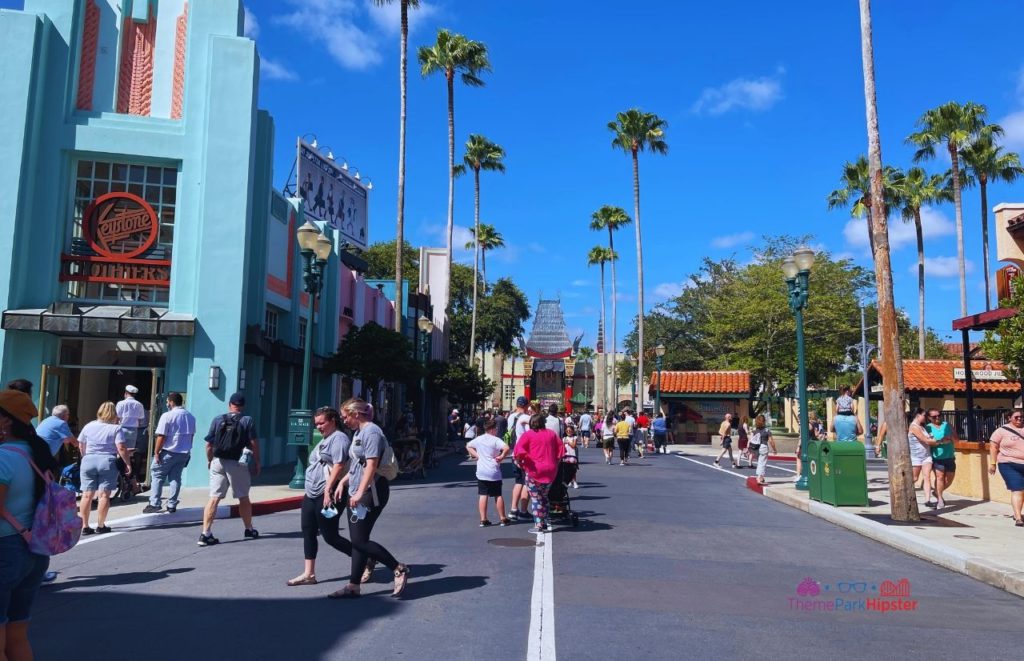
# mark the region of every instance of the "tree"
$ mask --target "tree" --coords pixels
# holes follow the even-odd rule
[[[601,289],[601,327],[607,332],[608,327],[607,323],[606,308],[605,273],[605,264],[609,262],[613,262],[613,268],[617,256],[611,248],[605,248],[601,246],[595,246],[588,252],[588,266],[598,265],[600,267]],[[603,402],[605,410],[608,410],[608,397],[611,392],[610,374],[602,375],[605,380],[605,401]]]
[[[427,368],[429,381],[435,390],[444,394],[449,402],[460,404],[465,409],[467,404],[474,407],[488,397],[494,388],[494,384],[475,369],[462,363],[437,361],[431,361]]]
[[[469,355],[468,351],[473,310],[473,301],[472,296],[475,275],[471,267],[453,262],[450,277],[451,297],[449,301],[450,312],[448,321],[450,330],[449,341],[449,356],[452,361],[463,360]]]
[[[967,316],[967,301],[966,274],[961,196],[960,150],[972,140],[985,135],[990,137],[1002,135],[1002,128],[997,125],[986,125],[987,110],[985,106],[971,102],[961,104],[951,101],[926,111],[915,123],[919,130],[907,137],[907,142],[916,145],[918,149],[914,156],[915,162],[935,157],[935,145],[945,144],[951,160],[960,283],[960,306],[961,316]]]
[[[612,273],[611,283],[612,293],[611,299],[612,307],[612,322],[610,331],[611,343],[611,365],[617,361],[617,283],[616,264],[618,257],[614,249],[614,232],[632,221],[621,207],[605,205],[591,215],[590,230],[601,231],[607,230],[609,238],[609,244],[608,251],[612,256],[610,260]],[[611,373],[612,387],[610,391],[611,402],[613,407],[618,397],[618,383],[617,374],[613,369]]]
[[[480,171],[506,172],[504,162],[505,150],[480,134],[470,134],[466,144],[466,150],[462,164],[454,170],[457,175],[472,170],[474,178],[474,236],[480,236]],[[469,358],[472,363],[475,349],[476,329],[476,312],[478,296],[476,275],[479,264],[480,242],[474,242],[474,268],[473,312],[470,337]]]
[[[421,75],[425,77],[439,72],[444,75],[447,88],[448,132],[448,174],[449,180],[446,237],[446,254],[449,273],[452,271],[454,212],[455,145],[454,100],[454,83],[457,73],[465,86],[480,87],[486,83],[479,77],[482,72],[491,71],[486,45],[441,28],[434,45],[420,47],[418,51],[418,60],[421,66]],[[450,301],[451,283],[449,279],[445,300]]]
[[[376,394],[380,382],[412,383],[419,376],[421,368],[413,356],[413,347],[409,340],[398,332],[385,328],[371,321],[360,327],[352,327],[342,340],[336,352],[326,360],[327,371],[343,374],[362,381],[366,387]]]
[[[921,207],[926,204],[934,204],[940,202],[952,201],[952,193],[948,184],[948,176],[940,175],[928,175],[921,167],[912,167],[903,175],[898,178],[895,184],[898,189],[901,200],[901,214],[904,221],[914,221],[917,242],[918,260],[919,326],[918,357],[924,360],[926,351],[925,302],[925,268],[923,234],[923,227],[921,217]]]
[[[667,154],[668,146],[664,139],[664,131],[667,127],[667,122],[656,115],[634,108],[617,114],[616,120],[608,123],[608,128],[614,135],[612,143],[613,149],[620,149],[631,156],[633,169],[633,192],[638,285],[638,317],[639,345],[644,347],[644,290],[641,225],[640,216],[640,187],[638,154],[644,150],[657,154]],[[638,372],[639,376],[638,393],[642,387],[642,376],[644,372],[644,355],[641,351],[638,355],[639,367]]]
[[[398,0],[400,5],[400,125],[398,171],[396,238],[397,244],[404,244],[405,163],[406,141],[407,83],[408,9],[419,7],[419,0]],[[395,258],[396,305],[395,330],[402,332],[403,314],[403,261],[396,253]],[[380,6],[390,4],[395,0],[374,0],[375,5]]]
[[[920,337],[924,336],[924,355],[920,357],[926,359],[948,359],[952,357],[940,337],[930,328],[925,328],[923,332],[916,326],[912,324],[908,315],[903,309],[897,309],[897,323],[899,330],[899,340],[902,352],[911,356],[918,347]]]
[[[1021,165],[1019,155],[1013,152],[1003,153],[1003,148],[995,143],[991,134],[992,127],[988,126],[989,131],[985,131],[969,145],[961,150],[966,172],[980,186],[984,278],[986,311],[991,310],[990,297],[990,284],[989,255],[987,186],[989,182],[999,182],[1011,183],[1024,174],[1024,169]]]
[[[510,354],[515,347],[516,340],[524,334],[524,323],[530,318],[530,308],[527,297],[510,278],[502,278],[496,281],[488,293],[480,300],[478,320],[478,343],[481,349],[489,349],[502,354]]]
[[[1000,321],[995,329],[986,331],[980,346],[986,357],[1003,362],[1007,378],[1016,381],[1024,381],[1024,314],[1019,314]],[[1017,276],[1011,288],[1011,297],[1004,302],[1004,306],[1024,311],[1024,278]]]
[[[889,434],[889,467],[891,515],[895,521],[918,521],[919,517],[910,463],[909,444],[906,440],[905,399],[901,352],[899,344],[893,290],[887,218],[884,209],[884,186],[875,79],[870,0],[860,0],[861,47],[868,145],[868,156],[871,180],[873,252],[879,319],[879,349],[883,358],[880,362],[883,381],[884,410]],[[962,288],[962,305],[966,306],[965,292]],[[959,191],[957,183],[957,205],[959,218]],[[954,160],[954,180],[957,176],[956,164]],[[961,250],[961,274],[963,268]]]
[[[592,381],[593,371],[593,358],[597,355],[592,347],[581,347],[578,352],[576,360],[584,365],[584,375],[585,383]],[[593,394],[585,388],[584,396],[588,399],[588,403],[592,400]]]
[[[865,217],[870,249],[873,255],[874,241],[871,228],[871,207],[872,203],[868,161],[862,154],[853,162],[845,162],[840,180],[840,188],[832,191],[827,198],[828,210],[851,207],[851,215],[858,218]],[[897,203],[899,192],[894,184],[899,172],[894,168],[888,165],[884,170],[884,179],[883,188],[885,200],[885,213],[888,214],[893,205]]]
[[[485,290],[487,285],[486,270],[486,253],[494,249],[505,247],[505,243],[501,234],[497,231],[493,225],[481,223],[479,245],[481,260],[481,266],[482,280]],[[473,237],[470,241],[465,244],[465,249],[476,248],[476,228],[471,228],[470,231]]]
[[[390,279],[396,275],[395,267],[396,263],[396,240],[371,244],[361,255],[369,266],[365,276],[369,279]],[[403,273],[417,273],[419,268],[418,251],[406,240],[403,247]]]

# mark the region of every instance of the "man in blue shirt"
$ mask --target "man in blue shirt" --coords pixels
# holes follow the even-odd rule
[[[47,442],[53,455],[56,456],[64,444],[73,444],[77,442],[68,425],[69,415],[69,408],[62,404],[54,407],[51,412],[51,416],[42,421],[37,428],[37,435]]]
[[[180,393],[170,392],[167,397],[168,410],[160,417],[156,430],[156,440],[151,468],[152,484],[150,503],[144,508],[143,513],[158,513],[162,511],[161,506],[162,490],[165,483],[169,483],[170,493],[166,506],[168,513],[175,513],[179,500],[182,473],[189,461],[196,428],[196,418],[183,407],[183,398]]]

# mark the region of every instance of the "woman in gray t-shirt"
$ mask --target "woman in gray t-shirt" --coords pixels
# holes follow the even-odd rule
[[[372,422],[372,410],[369,404],[357,397],[344,402],[341,411],[344,423],[349,428],[355,430],[350,453],[351,458],[348,475],[341,481],[347,484],[349,495],[348,503],[350,508],[349,529],[352,548],[352,565],[350,582],[339,590],[330,594],[330,598],[354,598],[360,596],[360,583],[371,580],[375,562],[381,562],[394,573],[394,587],[392,595],[397,598],[404,590],[409,572],[408,566],[398,562],[388,550],[370,538],[373,527],[388,502],[390,490],[388,480],[377,475],[377,468],[388,447],[388,442],[379,426]],[[339,485],[335,495],[340,495],[343,486]]]
[[[349,541],[339,535],[340,511],[344,510],[344,502],[340,501],[335,508],[339,512],[331,517],[324,516],[323,511],[334,504],[334,489],[339,483],[349,460],[350,439],[341,429],[341,419],[337,410],[329,407],[322,407],[315,412],[314,422],[323,438],[311,450],[305,476],[305,493],[301,507],[301,523],[304,551],[304,568],[300,575],[287,581],[287,586],[311,585],[316,584],[315,565],[318,549],[318,533],[335,549],[347,555],[352,556],[352,547]]]

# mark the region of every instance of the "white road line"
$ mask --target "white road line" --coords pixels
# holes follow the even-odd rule
[[[674,455],[679,458],[717,471],[718,472],[729,474],[733,475],[745,480],[748,476],[743,474],[737,473],[725,468],[715,467],[714,464],[709,464],[687,457],[679,455]]]
[[[553,587],[553,533],[536,536],[538,544],[535,548],[535,560],[534,577],[531,601],[531,615],[529,632],[527,657],[528,661],[555,661],[556,657]]]
[[[118,530],[108,533],[82,537],[76,546],[92,543],[100,540],[112,538],[128,532],[147,528],[154,524],[159,525],[182,523],[202,523],[203,508],[184,508],[172,514],[161,513],[153,514],[140,514],[106,521],[107,527],[118,526]],[[219,505],[214,519],[228,518],[230,514],[230,505]]]

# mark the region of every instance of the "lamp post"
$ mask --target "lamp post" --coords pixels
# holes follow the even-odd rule
[[[631,389],[632,407],[639,414],[639,408],[637,405],[637,381],[638,359],[634,356],[630,356],[629,361],[632,367],[631,376],[632,374],[631,383]]]
[[[800,248],[784,260],[782,267],[788,289],[790,307],[795,316],[796,322],[798,370],[797,389],[800,411],[800,447],[801,469],[800,478],[796,485],[797,490],[808,490],[809,467],[808,462],[808,423],[807,396],[803,318],[803,311],[806,306],[808,297],[808,282],[810,270],[814,262],[814,253],[810,249]]]
[[[655,348],[656,364],[656,368],[658,375],[658,383],[656,393],[655,409],[653,413],[655,418],[661,412],[660,403],[660,393],[662,385],[662,376],[663,358],[666,352],[666,347],[660,342]]]
[[[312,423],[313,413],[309,406],[309,398],[315,305],[316,299],[323,287],[323,276],[328,259],[333,249],[332,243],[314,223],[307,221],[295,232],[303,262],[303,274],[304,290],[309,296],[309,307],[306,328],[300,400],[298,409],[292,409],[289,414],[289,445],[297,445],[297,455],[295,471],[288,486],[293,489],[303,489],[305,484],[305,471],[309,448],[312,438],[313,427]],[[299,199],[297,217],[302,218],[302,203]]]
[[[426,377],[425,370],[429,357],[430,339],[434,326],[432,320],[422,314],[417,321],[417,325],[422,334],[420,339],[421,355],[422,363],[424,367],[424,372],[420,379],[421,401],[421,407],[420,428],[425,430],[426,424],[427,401],[426,386]]]

